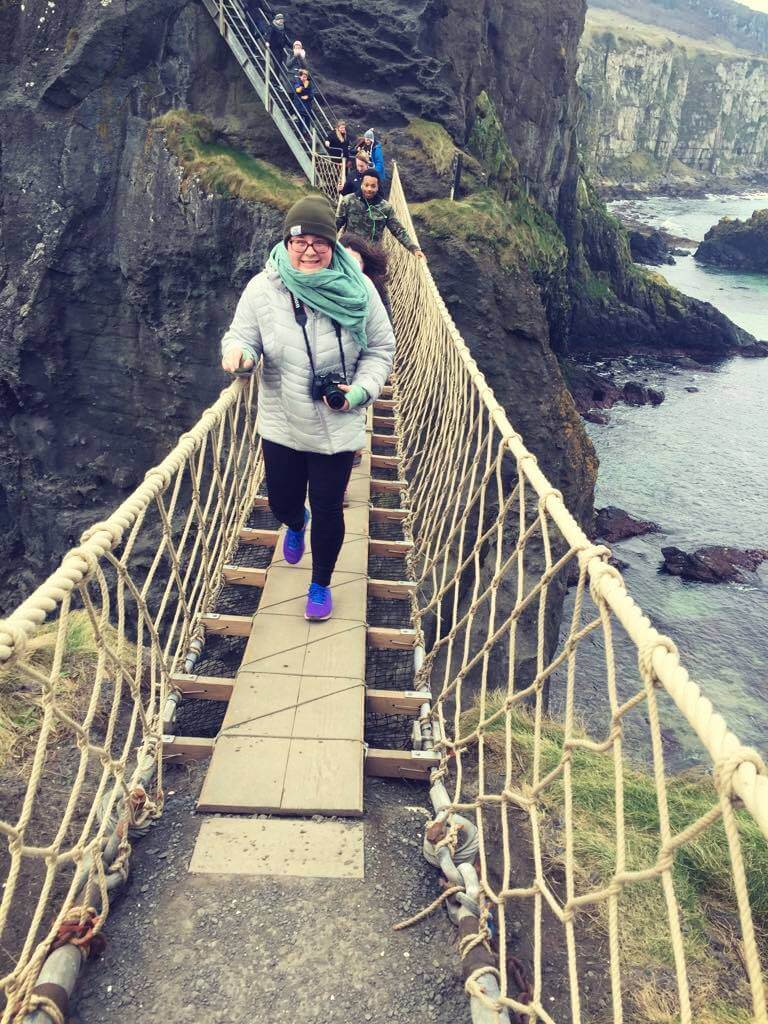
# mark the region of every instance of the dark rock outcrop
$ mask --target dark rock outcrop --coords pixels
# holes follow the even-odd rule
[[[666,264],[674,264],[675,261],[664,238],[658,230],[652,229],[648,231],[631,230],[628,235],[631,255],[634,262],[649,265],[659,266]]]
[[[666,547],[661,550],[664,558],[663,569],[669,574],[681,577],[686,580],[710,583],[733,582],[748,582],[750,578],[764,561],[768,560],[768,550],[758,549],[741,549],[725,546],[707,546],[688,553],[676,547]]]
[[[726,217],[709,229],[695,253],[695,259],[702,263],[727,269],[768,274],[768,208],[755,211],[747,222]]]
[[[28,592],[84,530],[124,498],[227,383],[217,366],[216,347],[240,290],[280,230],[281,215],[270,207],[213,198],[191,182],[184,183],[152,120],[166,109],[185,102],[220,118],[220,127],[236,136],[259,135],[264,118],[256,98],[201,5],[168,0],[141,0],[118,9],[87,0],[70,0],[51,9],[38,0],[0,11],[0,34],[10,42],[15,61],[2,67],[0,106],[3,122],[0,320],[0,614]],[[272,134],[271,159],[279,161],[282,153]]]
[[[658,406],[663,402],[665,397],[664,392],[648,387],[633,381],[629,381],[622,387],[622,395],[623,399],[628,405],[635,406],[641,406],[649,404],[654,406]]]
[[[608,506],[596,510],[593,535],[611,544],[634,537],[660,531],[660,526],[654,522],[636,519],[624,510],[614,506]]]
[[[569,245],[572,304],[568,344],[572,350],[610,356],[641,352],[671,355],[689,355],[702,362],[711,363],[729,354],[768,355],[768,343],[760,341],[734,324],[711,304],[684,296],[658,275],[632,263],[625,228],[610,214],[587,180],[581,177],[574,196],[575,208],[563,211],[561,223]]]

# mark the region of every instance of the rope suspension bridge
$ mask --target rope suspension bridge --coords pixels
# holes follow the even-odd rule
[[[391,299],[398,346],[392,384],[371,411],[368,450],[352,482],[336,620],[309,627],[296,609],[306,570],[279,564],[279,535],[265,505],[254,379],[234,381],[113,515],[87,530],[56,571],[0,625],[0,688],[34,717],[14,749],[23,785],[2,803],[2,1022],[61,1023],[81,964],[99,950],[111,903],[128,876],[132,846],[163,811],[163,765],[188,758],[212,758],[197,810],[361,815],[363,772],[424,781],[435,813],[425,832],[423,851],[445,885],[438,899],[405,927],[444,904],[455,926],[472,1017],[475,1022],[552,1021],[552,985],[568,993],[568,1020],[641,1020],[633,1000],[635,908],[657,907],[671,965],[665,986],[672,1020],[701,1021],[709,993],[692,938],[697,918],[677,871],[714,835],[728,877],[719,903],[730,928],[735,962],[728,1020],[768,1021],[761,964],[762,928],[753,905],[752,852],[768,838],[768,779],[758,752],[743,746],[687,673],[672,640],[656,631],[631,597],[607,550],[588,539],[495,399],[446,308],[429,270],[392,245]],[[339,164],[317,155],[317,122],[307,136],[290,117],[291,101],[265,47],[235,0],[203,1],[311,182],[335,198]],[[680,816],[679,783],[666,770],[663,726],[689,729],[707,773],[696,781],[696,813]],[[640,845],[630,804],[640,784],[626,737],[630,722],[649,753],[650,824]],[[214,740],[180,733],[185,700],[229,701],[222,729]],[[213,636],[248,638],[235,678],[204,676],[197,669]],[[593,1010],[579,954],[588,935],[602,953],[609,1001],[600,1018]],[[363,740],[363,709],[382,720],[404,722],[408,744],[375,747]],[[345,679],[334,677],[323,649],[329,637],[345,645]],[[580,721],[579,692],[586,682],[602,697],[588,728]],[[529,969],[509,952],[515,917],[529,936]],[[390,196],[399,219],[416,235],[396,168]],[[587,807],[589,782],[603,785],[603,804]],[[235,591],[250,602],[248,615],[230,613]],[[551,630],[569,584],[564,628]],[[54,817],[48,799],[53,786],[66,795]],[[273,674],[293,681],[274,700]],[[594,858],[598,824],[607,838],[602,857]],[[377,607],[385,609],[383,626],[370,623]],[[386,669],[370,679],[375,654]],[[544,967],[554,961],[562,967],[556,980]],[[626,672],[622,650],[638,667]]]

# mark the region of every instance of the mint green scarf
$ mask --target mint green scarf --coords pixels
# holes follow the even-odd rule
[[[351,332],[355,341],[361,349],[367,349],[366,323],[369,311],[369,294],[364,277],[357,263],[340,245],[336,244],[332,261],[328,268],[312,273],[302,273],[291,266],[286,246],[281,241],[272,250],[270,257],[283,283],[294,296],[311,308],[324,314]]]

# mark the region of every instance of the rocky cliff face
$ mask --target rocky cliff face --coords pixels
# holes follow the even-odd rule
[[[768,153],[768,60],[760,56],[719,50],[712,45],[703,43],[699,47],[672,34],[613,16],[603,17],[604,12],[590,13],[580,52],[579,80],[586,100],[580,126],[580,141],[587,168],[609,183],[662,182],[666,179],[692,179],[698,176],[744,177],[765,170]]]
[[[259,123],[258,109],[202,7],[159,0],[122,5],[72,0],[52,7],[42,0],[2,10],[0,32],[9,41],[13,60],[2,68],[2,260],[0,304],[0,582],[5,607],[26,592],[88,525],[123,497],[213,399],[226,380],[215,372],[215,346],[239,291],[279,230],[279,212],[267,207],[216,199],[193,187],[180,192],[178,167],[150,122],[164,109],[185,102],[226,117],[231,130],[246,133]]]
[[[226,382],[217,376],[216,344],[244,282],[261,264],[280,226],[276,206],[212,196],[196,185],[180,188],[179,170],[153,121],[169,110],[182,107],[207,115],[224,141],[293,170],[283,145],[201,4],[170,0],[59,0],[30,0],[0,10],[0,29],[12,57],[0,68],[0,107],[6,129],[2,158],[2,270],[0,298],[0,528],[0,613],[24,595],[83,529],[123,497]],[[298,27],[331,99],[359,126],[394,127],[421,113],[441,120],[461,143],[472,131],[476,97],[485,84],[493,89],[501,118],[531,190],[554,211],[573,177],[576,49],[583,18],[583,0],[554,4],[485,0],[470,19],[460,0],[429,0],[417,7],[394,0],[317,0],[313,5],[287,5],[288,23]],[[570,402],[550,350],[538,290],[532,290],[531,309],[505,302],[509,317],[522,322],[521,338],[535,332],[548,408]],[[573,494],[576,509],[590,507],[594,468],[583,461],[590,447],[575,419],[564,457],[553,462],[553,484]],[[501,350],[493,359],[515,361],[514,322]],[[499,394],[501,401],[518,404],[518,392],[511,386]],[[559,410],[549,425],[553,436],[561,424]]]

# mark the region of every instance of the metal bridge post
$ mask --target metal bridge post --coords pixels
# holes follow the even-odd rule
[[[312,149],[311,156],[312,160],[311,175],[311,183],[314,187],[316,184],[317,140],[316,125],[312,125],[311,141]]]
[[[219,30],[221,35],[225,37],[226,30],[225,19],[224,4],[224,0],[219,0],[218,23]]]
[[[265,77],[264,102],[267,112],[271,114],[270,105],[270,97],[269,99],[270,89],[271,59],[271,49],[269,44],[267,41],[265,48],[265,69],[264,73]]]

